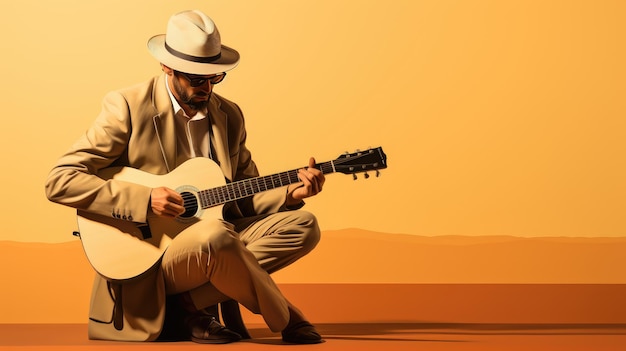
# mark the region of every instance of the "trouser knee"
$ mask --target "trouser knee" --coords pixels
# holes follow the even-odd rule
[[[202,229],[203,231],[202,240],[205,248],[210,252],[217,253],[231,252],[234,250],[240,249],[242,245],[236,234],[232,229],[232,225],[223,221],[212,221]]]
[[[300,224],[302,233],[302,251],[305,253],[312,251],[318,244],[321,238],[321,232],[318,223],[317,219],[312,213],[306,212],[301,212],[300,215],[301,220]]]

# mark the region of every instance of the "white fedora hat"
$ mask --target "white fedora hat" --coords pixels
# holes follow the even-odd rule
[[[169,19],[166,34],[157,35],[149,39],[147,44],[150,52],[161,63],[175,70],[190,74],[205,75],[215,74],[227,71],[235,67],[239,61],[239,53],[235,50],[221,44],[220,34],[214,22],[205,14],[197,10],[191,10],[175,14]]]

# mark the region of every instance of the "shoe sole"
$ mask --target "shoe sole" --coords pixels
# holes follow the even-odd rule
[[[283,339],[285,338],[281,339],[286,343],[293,344],[317,344],[322,343],[325,341],[323,339],[319,339],[315,340],[311,339]]]
[[[201,344],[224,344],[236,342],[242,340],[240,339],[203,339],[199,338],[191,337],[191,341]]]

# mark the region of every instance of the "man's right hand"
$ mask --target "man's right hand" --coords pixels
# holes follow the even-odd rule
[[[158,188],[153,188],[151,192],[150,202],[151,204],[151,209],[156,215],[164,217],[174,218],[184,213],[185,209],[183,206],[183,198],[175,191],[166,187],[160,187]]]

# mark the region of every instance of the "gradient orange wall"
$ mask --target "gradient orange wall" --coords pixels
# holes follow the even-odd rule
[[[0,145],[4,162],[1,240],[57,242],[68,241],[75,226],[74,211],[47,202],[42,191],[46,174],[59,155],[84,131],[97,114],[104,92],[138,82],[160,73],[159,66],[147,52],[146,39],[164,31],[169,15],[184,9],[199,8],[212,16],[219,26],[224,43],[241,51],[242,63],[217,90],[240,104],[248,119],[249,143],[263,174],[272,173],[304,165],[311,154],[321,160],[333,159],[344,151],[382,145],[389,158],[389,168],[381,177],[355,182],[348,176],[330,175],[323,195],[310,200],[308,208],[318,214],[324,230],[358,227],[381,232],[426,235],[626,236],[624,216],[626,193],[626,78],[625,65],[626,3],[622,1],[440,1],[346,1],[328,0],[306,1],[125,1],[25,1],[6,3],[0,15],[3,126],[0,130]]]
[[[57,245],[5,243],[12,253],[29,252],[18,259],[6,254],[1,274],[5,282],[2,297],[3,323],[84,322],[92,273],[75,245],[65,243],[76,226],[73,210],[49,203],[42,192],[46,175],[59,155],[87,128],[99,111],[101,99],[105,92],[139,82],[160,73],[158,63],[147,53],[146,40],[153,35],[163,33],[170,14],[195,7],[207,12],[218,23],[224,43],[240,51],[243,61],[216,90],[239,103],[247,117],[250,147],[264,175],[304,165],[311,154],[322,161],[337,157],[343,151],[382,145],[389,158],[389,168],[380,177],[353,181],[350,176],[330,175],[323,194],[308,201],[308,209],[316,213],[327,235],[334,229],[361,228],[378,232],[434,236],[447,235],[486,236],[495,241],[498,235],[529,236],[626,237],[626,120],[626,48],[626,1],[512,0],[407,0],[371,1],[367,0],[265,1],[237,0],[156,0],[58,1],[23,0],[7,2],[0,13],[2,127],[0,131],[0,148],[3,162],[0,241],[51,242]],[[544,282],[545,272],[532,276],[503,276],[516,258],[522,273],[541,271],[541,262],[520,249],[505,257],[500,248],[491,269],[508,282]],[[556,252],[570,258],[582,257],[563,269],[570,273],[580,265],[591,273],[587,260],[603,267],[622,267],[613,244],[610,251],[582,250],[580,255]],[[488,278],[475,259],[470,268],[462,261],[476,251],[462,250],[445,263],[463,265],[479,283]],[[322,246],[293,269],[318,269],[315,259],[336,258],[335,246]],[[443,282],[459,282],[458,272],[418,262]],[[298,281],[317,282],[314,277],[286,272],[277,275],[277,282]],[[42,260],[41,248],[55,247],[55,260]],[[421,252],[397,259],[427,259],[428,245]],[[61,288],[41,296],[40,283],[47,288],[59,283]],[[584,273],[573,273],[553,281],[570,282]],[[540,258],[552,258],[551,251],[538,251]],[[461,246],[466,240],[444,238]],[[57,278],[57,271],[73,272]],[[339,240],[354,238],[342,233]],[[369,240],[361,234],[354,240]],[[364,256],[357,250],[348,254]]]

